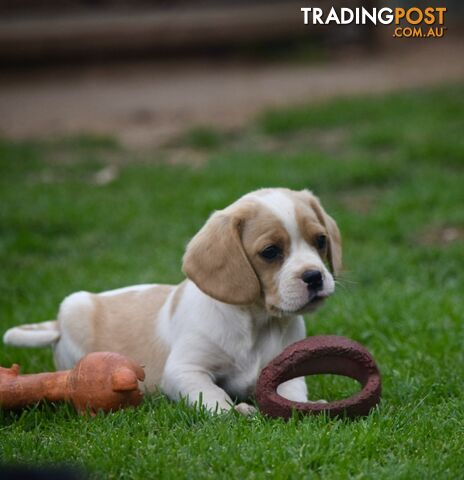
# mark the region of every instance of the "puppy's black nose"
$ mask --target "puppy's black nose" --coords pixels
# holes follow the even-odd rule
[[[314,291],[318,291],[322,289],[323,287],[323,280],[321,272],[316,270],[311,270],[313,271],[307,271],[303,272],[301,279],[307,284],[308,288]]]

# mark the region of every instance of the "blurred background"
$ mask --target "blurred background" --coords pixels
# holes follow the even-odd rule
[[[123,144],[133,146],[157,146],[165,144],[193,125],[206,124],[222,129],[233,129],[266,108],[303,102],[308,103],[331,97],[356,93],[373,93],[458,80],[464,76],[462,25],[464,8],[458,0],[439,3],[448,7],[446,18],[447,33],[443,39],[393,39],[391,26],[305,26],[300,8],[305,6],[330,8],[327,3],[319,0],[310,2],[259,0],[246,1],[138,0],[0,0],[0,133],[10,138],[25,138],[82,134],[86,132],[114,136]],[[380,1],[333,1],[334,6],[367,7],[384,6]],[[397,2],[388,2],[388,6],[428,6],[427,2]]]
[[[213,210],[223,208],[246,192],[269,185],[312,189],[341,228],[344,248],[344,272],[337,280],[337,293],[319,313],[307,317],[307,334],[341,334],[360,341],[372,352],[382,371],[384,392],[381,410],[365,421],[333,423],[325,418],[286,425],[264,421],[204,420],[158,396],[148,398],[138,410],[86,420],[65,406],[37,406],[20,413],[0,411],[0,463],[69,464],[98,474],[97,478],[223,478],[225,472],[238,479],[267,475],[273,478],[388,478],[462,478],[462,449],[464,354],[462,350],[464,298],[464,96],[463,1],[439,2],[447,7],[445,38],[393,39],[393,26],[304,26],[300,7],[330,6],[330,2],[248,1],[0,0],[0,336],[11,326],[54,318],[61,300],[75,290],[102,291],[134,284],[181,282],[181,261],[185,246]],[[51,350],[0,346],[0,365],[20,364],[23,373],[54,370]],[[311,398],[342,398],[353,385],[338,379],[309,379]],[[333,1],[333,6],[407,6],[406,2]]]

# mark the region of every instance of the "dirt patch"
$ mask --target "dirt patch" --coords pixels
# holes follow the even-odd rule
[[[149,148],[140,148],[128,150],[124,147],[116,149],[101,149],[98,153],[98,163],[102,165],[102,168],[108,165],[114,165],[121,167],[130,164],[153,164],[186,165],[197,168],[202,167],[206,164],[208,157],[208,152],[197,150],[191,148],[179,146],[171,146],[169,147],[161,147],[157,149]],[[88,162],[89,158],[84,151],[70,147],[62,148],[59,147],[52,150],[44,156],[44,161],[51,166],[69,166],[76,165]]]
[[[57,184],[65,182],[72,178],[97,186],[105,186],[117,180],[126,166],[137,164],[146,165],[150,164],[180,166],[187,166],[192,169],[203,168],[207,163],[210,153],[185,147],[177,147],[173,146],[159,149],[147,148],[128,149],[122,148],[100,149],[98,155],[94,155],[93,162],[89,164],[90,159],[86,149],[60,146],[44,143],[44,148],[49,150],[44,154],[43,159],[44,168],[37,172],[33,172],[29,175],[28,179],[31,184]],[[85,172],[81,169],[74,170],[72,166],[86,165]]]
[[[464,226],[452,226],[448,225],[446,226],[429,226],[424,231],[417,239],[418,243],[425,246],[447,246],[459,242],[464,242]]]
[[[363,215],[369,215],[374,209],[378,199],[381,193],[379,189],[372,188],[358,190],[342,193],[338,197],[340,202],[347,210]]]
[[[205,125],[220,129],[236,128],[244,124],[264,109],[295,104],[316,102],[336,96],[385,92],[403,88],[431,85],[464,79],[463,40],[450,37],[434,41],[420,42],[407,41],[394,43],[395,50],[333,59],[323,64],[253,63],[219,61],[185,62],[162,64],[146,63],[92,66],[70,69],[58,69],[39,72],[4,73],[0,83],[0,135],[12,138],[42,138],[75,135],[85,132],[114,136],[125,146],[140,147],[163,145],[195,125]]]
[[[295,153],[317,151],[329,154],[339,154],[345,150],[350,137],[350,133],[348,129],[342,128],[334,129],[314,129],[287,133],[282,135],[276,135],[272,136],[256,133],[251,135],[246,132],[242,134],[238,144],[241,147],[249,145],[260,151],[267,152],[276,152]]]

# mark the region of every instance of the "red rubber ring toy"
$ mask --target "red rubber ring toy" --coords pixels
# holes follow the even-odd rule
[[[263,369],[258,379],[256,391],[256,399],[261,412],[272,417],[291,418],[293,409],[302,414],[319,414],[324,412],[332,417],[343,415],[350,417],[365,416],[380,402],[381,390],[381,380],[378,368],[373,358],[366,348],[354,341],[345,337],[333,335],[308,337],[289,346]],[[347,398],[326,403],[297,402],[286,399],[277,393],[277,387],[282,383],[293,378],[316,374],[335,374],[352,378],[358,381],[363,386],[361,391]]]

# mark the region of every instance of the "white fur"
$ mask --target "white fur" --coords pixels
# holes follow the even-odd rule
[[[124,293],[136,291],[142,291],[151,288],[153,288],[153,284],[139,284],[141,285],[137,285],[126,287],[124,287],[99,293],[99,295],[105,296],[109,296],[118,295]]]
[[[89,333],[85,322],[86,318],[90,318],[93,312],[94,307],[88,292],[80,291],[70,295],[63,300],[60,306],[58,317],[60,319],[65,319],[65,321],[60,321],[61,335],[60,341],[55,344],[53,350],[54,359],[57,369],[62,370],[72,368],[86,353],[83,346]]]
[[[269,319],[265,314],[245,308],[226,304],[213,299],[202,292],[194,283],[189,281],[175,313],[170,319],[167,313],[168,309],[163,307],[161,314],[160,331],[171,350],[164,372],[161,389],[172,398],[188,397],[190,403],[197,401],[201,392],[204,404],[211,408],[229,409],[232,402],[231,395],[246,400],[253,392],[257,378],[262,368],[288,345],[304,337],[306,333],[302,316],[286,319]],[[300,384],[295,389],[287,388],[284,393],[289,393],[294,399],[303,401],[306,390],[304,379],[294,379],[293,383]]]
[[[168,352],[160,384],[161,389],[172,399],[186,398],[190,404],[197,402],[201,396],[204,405],[211,409],[227,410],[231,407],[234,398],[242,401],[235,408],[246,415],[254,411],[252,406],[244,402],[253,392],[261,369],[287,346],[305,337],[305,327],[303,317],[297,313],[308,303],[308,287],[301,279],[302,268],[318,269],[323,273],[324,287],[320,294],[325,297],[334,291],[334,280],[314,248],[304,241],[298,227],[292,199],[281,191],[271,189],[244,196],[267,207],[279,218],[288,232],[291,242],[290,253],[276,276],[282,314],[278,318],[271,315],[262,305],[240,306],[223,303],[210,297],[189,280],[185,283],[176,308],[172,308],[176,291],[171,292],[158,312],[149,313],[154,325],[153,334],[158,336],[167,347]],[[57,322],[46,322],[33,328],[27,326],[10,329],[4,336],[4,342],[11,345],[42,346],[56,342],[54,348],[55,363],[59,369],[70,368],[86,353],[85,346],[91,331],[83,319],[92,317],[94,306],[90,293],[78,292],[66,298],[61,305],[59,319],[66,318],[66,322],[60,321],[58,331]],[[296,378],[279,385],[278,393],[294,401],[307,401],[307,391],[304,378]],[[100,293],[106,297],[151,288],[153,285],[138,285]]]
[[[299,235],[298,227],[295,216],[295,206],[293,202],[286,194],[279,190],[270,189],[259,195],[250,194],[250,197],[266,206],[268,208],[278,217],[286,229],[292,239],[297,238]]]
[[[42,323],[23,325],[18,327],[14,327],[8,330],[3,336],[3,340],[6,345],[32,347],[43,347],[51,345],[61,337],[55,321],[40,322]]]
[[[305,307],[308,301],[308,293],[307,286],[301,279],[302,270],[318,270],[322,272],[324,288],[317,295],[326,297],[333,293],[335,285],[334,278],[327,268],[314,247],[310,246],[303,238],[298,226],[295,214],[295,207],[291,198],[279,190],[269,189],[265,194],[257,195],[250,194],[250,198],[257,200],[271,210],[280,220],[286,229],[291,239],[290,253],[276,277],[281,305],[275,305],[282,311],[288,313],[298,312]]]

